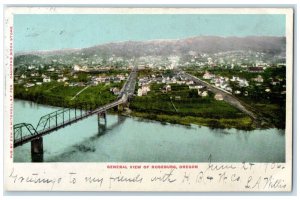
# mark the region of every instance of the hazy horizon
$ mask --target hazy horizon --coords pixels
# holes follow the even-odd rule
[[[201,35],[197,36],[194,36],[185,38],[173,39],[160,39],[142,40],[134,40],[116,41],[99,44],[96,44],[91,46],[78,48],[74,47],[75,48],[65,48],[49,50],[35,50],[21,51],[15,52],[13,53],[18,55],[23,54],[27,54],[33,52],[47,52],[62,51],[75,50],[79,50],[87,48],[90,48],[103,45],[114,44],[130,42],[151,42],[166,41],[170,41],[181,40],[190,39],[198,37],[210,37],[229,38],[240,38],[259,37],[275,37],[279,38],[282,37],[286,37],[284,36],[263,36],[265,35],[259,36],[251,36],[253,35],[247,36],[242,36],[244,37],[238,36],[225,36],[205,35]]]
[[[265,37],[269,36],[274,37],[285,37],[285,15],[239,14],[229,14],[223,15],[215,14],[191,15],[187,14],[181,15],[172,14],[154,15],[145,14],[141,15],[132,14],[84,15],[41,15],[19,14],[14,16],[14,51],[16,54],[36,51],[51,51],[69,49],[80,49],[110,43],[114,43],[134,41],[177,40],[200,36],[223,37],[247,37],[254,36]]]

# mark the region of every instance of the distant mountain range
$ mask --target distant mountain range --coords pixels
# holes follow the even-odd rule
[[[184,39],[172,40],[162,40],[140,41],[131,41],[119,42],[103,44],[87,48],[77,49],[66,49],[51,51],[38,51],[18,53],[15,56],[16,58],[20,56],[25,57],[29,56],[34,57],[47,57],[58,56],[60,57],[68,55],[82,54],[86,57],[90,57],[96,54],[103,57],[109,57],[113,55],[119,57],[128,58],[146,56],[168,56],[173,55],[182,56],[186,55],[191,51],[199,53],[209,53],[207,54],[231,51],[257,51],[272,55],[285,55],[286,45],[286,37],[274,37],[264,36],[260,37],[256,36],[242,37],[227,37],[205,36],[198,36]]]

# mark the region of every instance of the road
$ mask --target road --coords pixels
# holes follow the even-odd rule
[[[78,95],[91,86],[89,85],[87,86],[81,90],[74,96],[70,99],[72,100],[75,99]]]
[[[123,88],[121,89],[119,97],[121,97],[125,94],[129,97],[130,97],[134,94],[136,82],[137,72],[137,68],[134,68],[131,73]]]
[[[194,82],[202,85],[207,87],[210,91],[216,94],[217,93],[222,94],[224,101],[230,104],[238,109],[248,115],[253,119],[256,120],[257,118],[257,117],[253,112],[249,110],[244,106],[246,104],[235,97],[230,93],[226,91],[211,85],[208,83],[192,75],[182,71],[178,73],[188,79],[194,81]]]

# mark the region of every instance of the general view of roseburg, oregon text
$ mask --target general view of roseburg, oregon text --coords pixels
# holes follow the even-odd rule
[[[27,15],[14,15],[14,162],[209,162],[285,162],[286,82],[286,56],[285,15],[259,14],[245,15],[221,14],[184,15],[168,14],[135,14],[79,15],[75,14],[57,15]]]

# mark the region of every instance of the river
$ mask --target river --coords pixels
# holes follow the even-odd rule
[[[212,162],[285,162],[285,135],[284,130],[272,129],[262,130],[244,131],[233,129],[212,129],[203,126],[201,127],[193,125],[190,127],[180,125],[164,124],[154,121],[131,117],[127,117],[109,114],[107,117],[108,123],[107,129],[103,135],[98,135],[97,116],[93,116],[72,125],[51,133],[43,137],[44,155],[44,162],[207,162],[210,156]],[[56,110],[60,108],[37,104],[32,102],[20,100],[15,100],[14,105],[14,124],[24,122],[31,123],[36,126],[40,117]],[[14,162],[31,162],[31,145],[28,143],[14,149]]]

